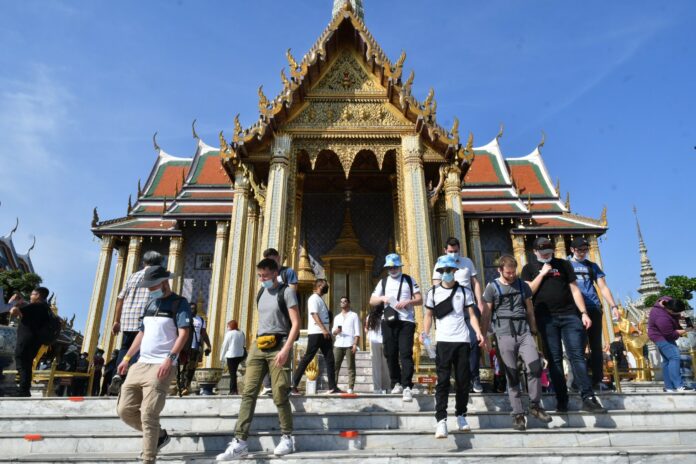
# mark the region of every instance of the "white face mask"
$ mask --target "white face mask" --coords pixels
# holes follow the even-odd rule
[[[399,269],[397,270],[393,270],[389,271],[389,275],[393,278],[399,278],[401,275],[401,270]]]
[[[542,258],[540,253],[536,252],[538,253],[535,253],[538,261],[542,263],[548,263],[552,260],[553,256],[553,254],[549,255],[549,257],[547,258]]]

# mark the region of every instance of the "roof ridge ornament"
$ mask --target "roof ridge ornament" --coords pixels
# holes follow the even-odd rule
[[[94,207],[93,212],[93,216],[91,225],[93,226],[91,227],[95,227],[98,225],[99,221],[99,217],[97,209],[97,207]]]
[[[239,118],[239,113],[237,113],[234,118],[234,129],[232,141],[235,144],[239,142],[240,138],[240,133],[241,135],[243,131]]]
[[[36,243],[36,236],[34,235],[32,235],[33,240],[32,244],[25,254],[28,257],[35,247]]]
[[[139,177],[137,185],[138,199],[142,196],[142,189],[141,184],[141,180]]]
[[[504,131],[504,125],[501,121],[500,125],[499,130],[495,138],[498,140],[503,137]]]
[[[129,216],[131,215],[132,207],[132,197],[129,193],[128,201],[127,212],[127,216]]]
[[[362,21],[364,21],[364,9],[362,0],[334,0],[333,4],[332,13],[332,19],[338,14],[343,11],[352,11],[354,15]]]
[[[160,152],[161,150],[161,149],[157,142],[156,137],[158,135],[158,131],[156,131],[153,135],[152,139],[153,141],[154,150]]]
[[[13,229],[11,230],[9,234],[9,238],[11,238],[16,231],[18,230],[19,223],[19,219],[17,216],[16,221],[16,223]]]
[[[195,125],[197,121],[197,119],[194,119],[192,123],[192,134],[194,139],[199,140],[200,140],[200,138],[197,133],[196,130]]]
[[[541,132],[542,136],[540,141],[538,145],[537,146],[537,150],[540,150],[545,145],[546,135],[544,131],[542,130]]]

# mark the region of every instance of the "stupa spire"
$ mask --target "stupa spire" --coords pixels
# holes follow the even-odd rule
[[[648,257],[648,251],[643,238],[637,214],[637,210],[634,205],[633,210],[636,221],[637,230],[639,242],[639,246],[641,269],[640,275],[641,277],[641,283],[638,291],[641,295],[641,303],[647,296],[657,294],[659,293],[661,286],[656,276],[656,274]]]
[[[332,13],[332,17],[335,17],[337,13],[343,10],[345,4],[348,3],[355,15],[363,21],[364,21],[364,17],[363,0],[334,0],[333,5]]]

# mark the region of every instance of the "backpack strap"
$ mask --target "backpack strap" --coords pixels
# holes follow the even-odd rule
[[[381,281],[382,296],[386,296],[386,287],[387,277],[384,277]]]
[[[494,278],[493,282],[496,288],[498,295],[498,302],[493,309],[497,309],[502,303],[503,296],[502,291],[502,289],[499,284],[496,278],[495,280]]]
[[[279,274],[280,276],[283,284],[288,285],[287,276],[288,271],[288,267],[284,266],[281,266]]]
[[[291,320],[289,316],[289,313],[287,305],[284,294],[286,289],[289,287],[284,283],[278,287],[278,291],[277,300],[279,308],[281,312],[287,320],[289,324],[291,324]]]

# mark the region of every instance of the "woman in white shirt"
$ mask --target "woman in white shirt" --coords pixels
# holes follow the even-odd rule
[[[388,367],[386,358],[384,354],[381,326],[382,313],[381,306],[371,310],[365,321],[365,328],[370,345],[371,361],[373,380],[373,389],[374,393],[385,393],[390,386],[390,380]]]
[[[221,361],[226,361],[230,376],[230,380],[229,395],[238,395],[237,386],[237,370],[239,366],[244,359],[245,351],[245,343],[246,341],[244,333],[238,329],[238,324],[236,320],[232,320],[227,323],[228,328],[223,341],[220,358]]]

